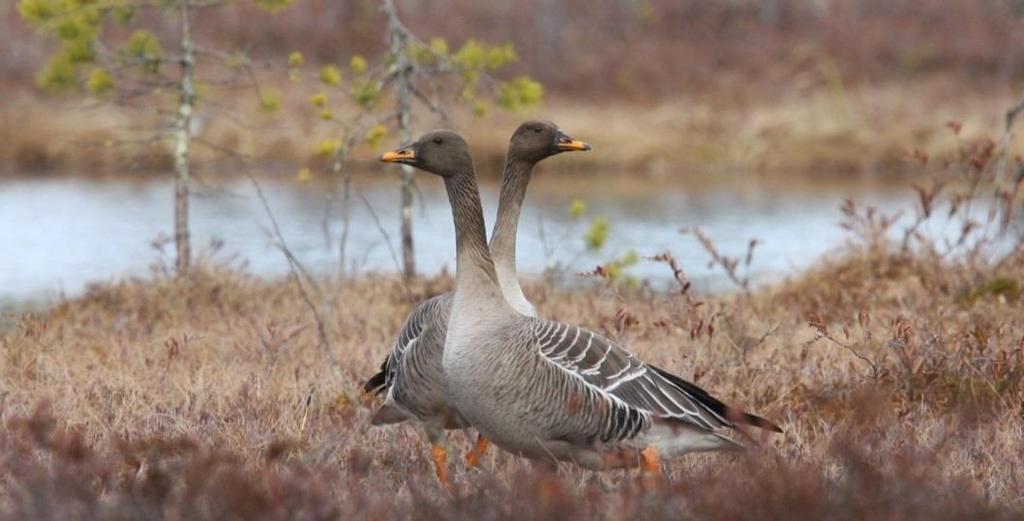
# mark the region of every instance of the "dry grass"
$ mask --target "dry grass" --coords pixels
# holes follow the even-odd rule
[[[156,272],[151,278],[95,285],[85,295],[23,319],[0,339],[0,516],[14,519],[127,518],[214,519],[460,518],[467,513],[490,519],[680,518],[755,519],[840,517],[918,519],[1011,518],[1024,514],[1024,444],[1022,374],[1024,249],[997,263],[955,262],[874,244],[856,248],[795,280],[752,292],[701,299],[686,292],[626,291],[599,284],[587,288],[561,289],[534,282],[526,289],[544,316],[582,323],[630,345],[643,358],[690,378],[723,398],[781,423],[786,434],[765,439],[763,448],[742,456],[692,456],[670,464],[664,484],[647,490],[634,474],[621,471],[600,475],[563,467],[557,490],[541,489],[529,466],[495,450],[486,457],[482,471],[467,472],[454,460],[454,489],[450,496],[437,488],[420,434],[410,427],[370,428],[371,403],[360,394],[361,381],[375,370],[401,320],[414,302],[451,286],[449,278],[421,280],[408,287],[386,275],[350,281],[324,281],[331,303],[324,308],[334,361],[322,350],[312,318],[294,285],[221,269],[200,269],[185,281]],[[461,433],[450,436],[456,453],[469,447]]]

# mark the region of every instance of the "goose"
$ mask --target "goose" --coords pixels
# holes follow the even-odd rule
[[[594,332],[573,325],[537,318],[518,311],[505,297],[487,242],[474,166],[464,137],[448,129],[428,132],[410,144],[382,155],[380,161],[407,164],[443,178],[452,211],[456,237],[456,282],[442,358],[442,367],[449,400],[460,416],[494,444],[510,453],[553,464],[564,460],[592,470],[639,467],[660,475],[661,460],[692,452],[742,449],[746,446],[726,434],[735,431],[752,441],[741,428],[746,425],[781,433],[781,429],[770,421],[728,406],[694,384],[653,365],[646,364],[623,347]]]
[[[365,383],[364,391],[377,394],[386,393],[386,399],[371,420],[375,426],[412,420],[422,424],[429,442],[437,476],[442,483],[447,483],[447,451],[441,442],[444,429],[461,429],[468,426],[448,402],[441,372],[441,357],[454,293],[448,292],[423,301],[409,315],[379,372]],[[499,201],[490,247],[497,261],[496,268],[502,293],[512,307],[524,315],[533,316],[537,313],[522,291],[516,272],[516,237],[522,203],[535,165],[546,158],[563,152],[589,150],[591,145],[572,138],[551,121],[527,121],[519,126],[510,138]],[[477,444],[466,456],[467,465],[474,468],[487,448],[488,440],[478,436]]]

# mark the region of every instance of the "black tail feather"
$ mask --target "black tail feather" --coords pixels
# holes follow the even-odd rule
[[[744,424],[779,433],[784,432],[777,425],[761,417],[732,408],[712,396],[705,390],[667,371],[649,364],[648,367],[687,393],[720,416],[732,422]]]
[[[363,387],[364,392],[371,393],[378,395],[386,389],[387,379],[387,361],[382,366],[380,371],[368,380]]]

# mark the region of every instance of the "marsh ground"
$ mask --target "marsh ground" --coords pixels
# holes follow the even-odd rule
[[[762,447],[743,455],[697,455],[670,463],[661,487],[644,489],[636,474],[620,471],[600,475],[563,466],[557,490],[541,489],[529,465],[494,450],[479,470],[467,472],[458,457],[452,457],[453,491],[438,488],[420,434],[409,426],[374,428],[368,424],[374,401],[360,394],[361,382],[376,369],[397,327],[414,302],[452,286],[446,277],[408,283],[386,276],[320,282],[323,300],[307,285],[324,323],[324,337],[295,280],[264,280],[238,271],[202,268],[186,279],[162,276],[95,285],[83,296],[21,318],[0,339],[0,513],[9,518],[377,518],[569,518],[695,517],[724,519],[779,518],[1014,518],[1024,511],[1022,355],[1024,347],[1020,283],[1024,274],[1020,248],[999,264],[957,264],[924,255],[865,247],[827,261],[800,277],[766,289],[709,297],[674,291],[627,290],[601,282],[567,291],[536,282],[526,287],[543,316],[583,323],[628,345],[643,358],[681,374],[729,401],[779,422],[786,434],[762,438]],[[454,455],[469,448],[463,434],[450,435]]]

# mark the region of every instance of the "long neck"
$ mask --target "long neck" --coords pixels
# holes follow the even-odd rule
[[[445,184],[452,210],[456,234],[457,263],[456,286],[456,299],[461,296],[470,298],[473,302],[504,307],[508,307],[499,286],[494,264],[486,240],[485,227],[478,186],[474,175],[467,173],[444,178]]]
[[[516,254],[517,232],[522,205],[535,163],[516,158],[510,154],[506,162],[496,218],[490,242],[490,251],[493,257],[499,283],[509,303],[516,309],[525,314],[534,315],[533,308],[523,293],[518,280],[516,265]]]

